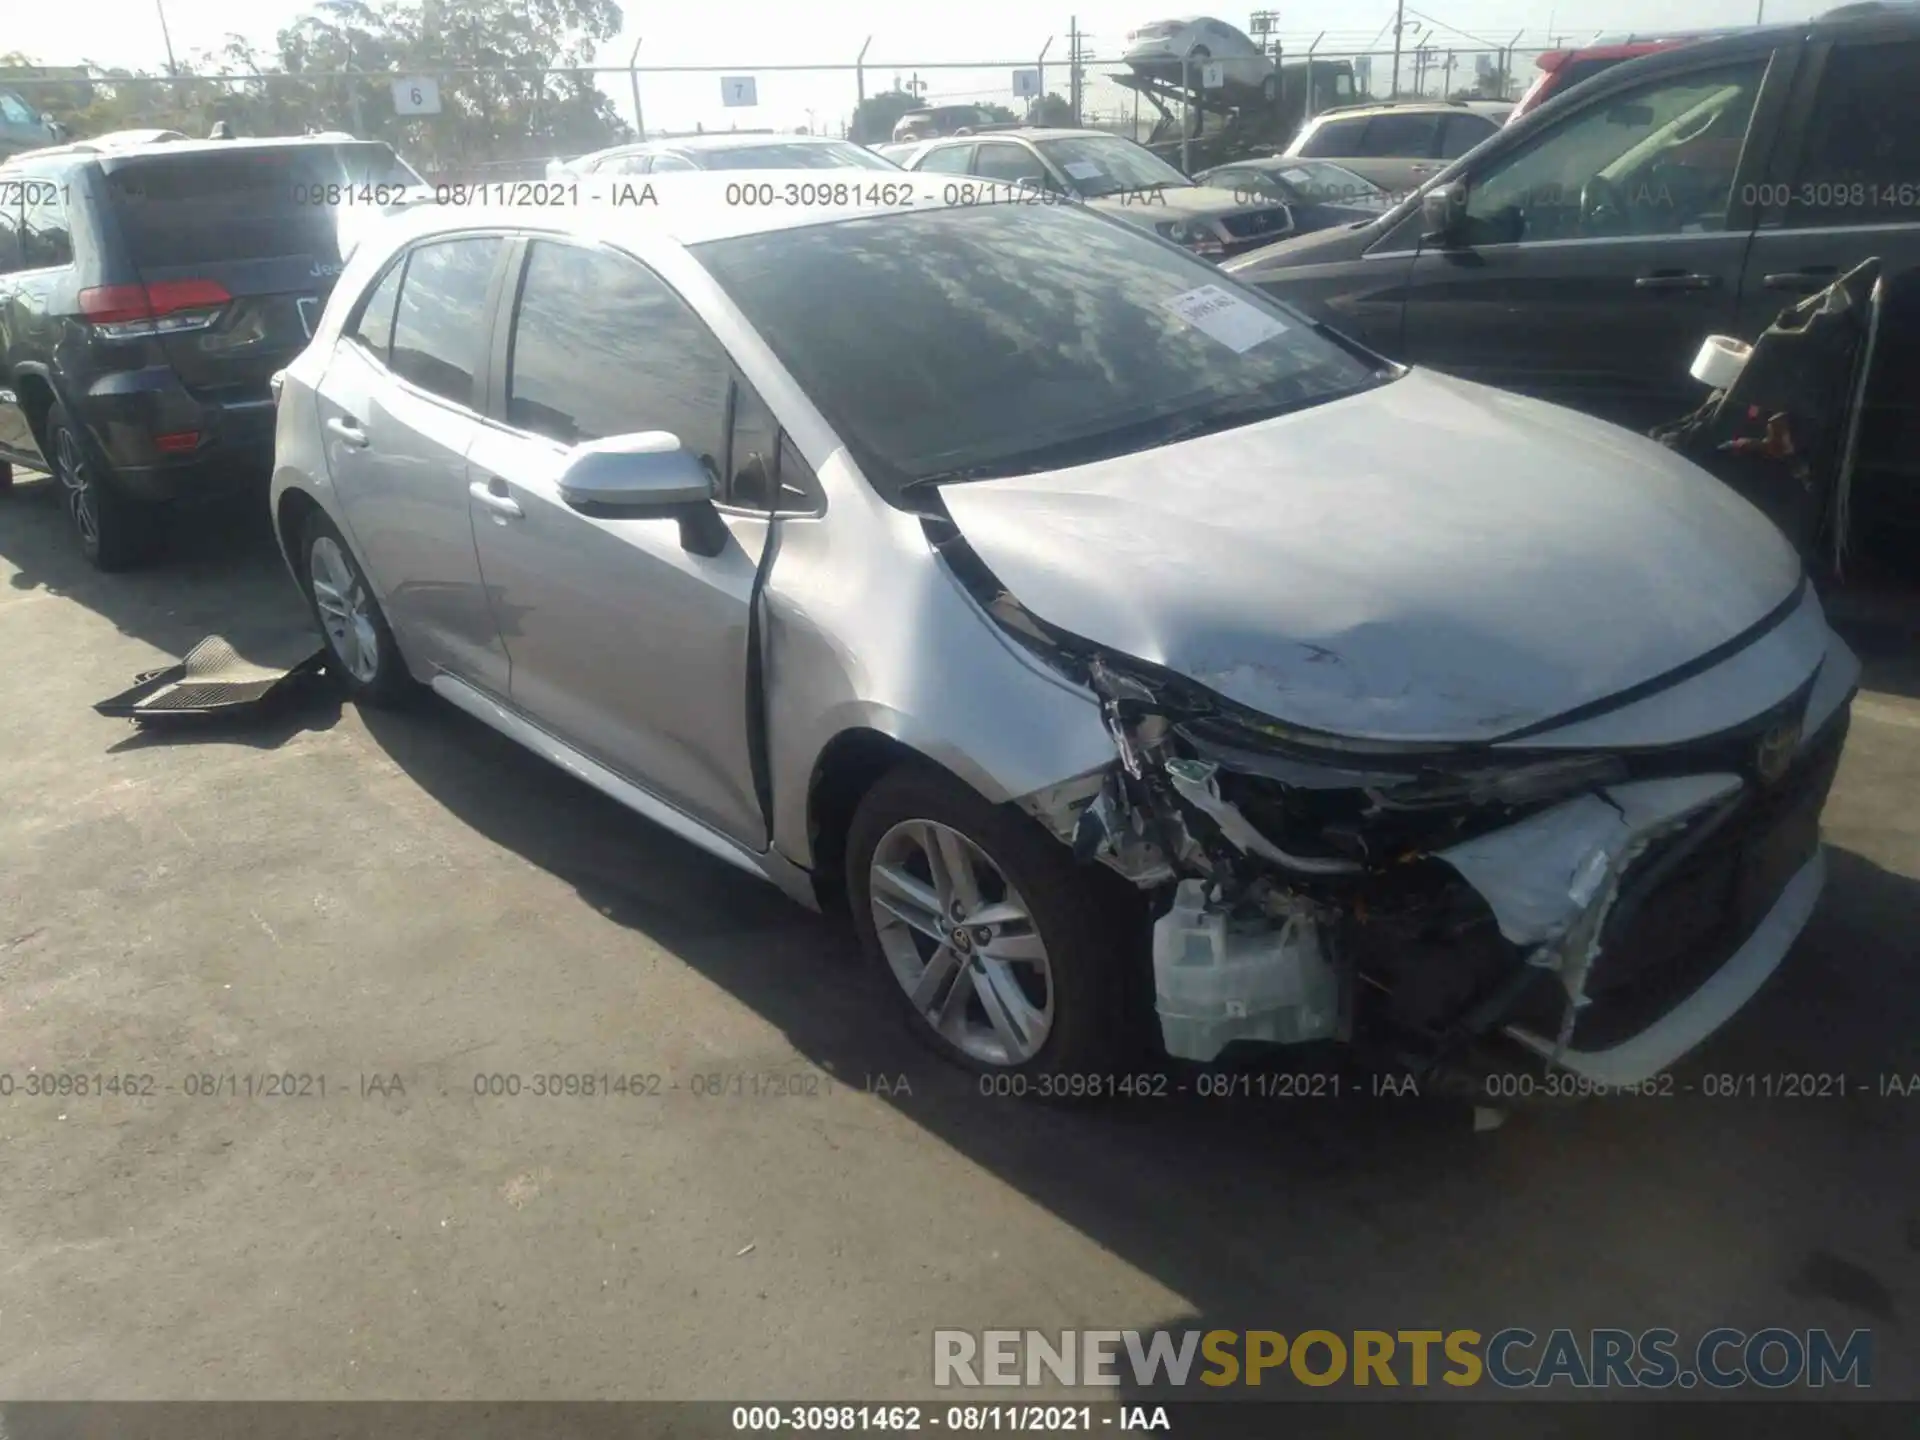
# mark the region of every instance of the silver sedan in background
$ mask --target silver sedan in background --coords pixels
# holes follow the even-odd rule
[[[916,1031],[949,1057],[983,1071],[1076,1078],[1123,1074],[1144,1041],[1198,1062],[1247,1046],[1379,1037],[1437,1072],[1490,1063],[1560,1066],[1599,1085],[1638,1085],[1728,1019],[1779,964],[1822,888],[1818,825],[1859,673],[1779,534],[1728,489],[1655,443],[1556,407],[1388,363],[1134,226],[1012,186],[998,203],[942,204],[939,181],[849,174],[858,191],[836,206],[725,206],[717,175],[664,186],[657,207],[406,213],[353,256],[310,346],[281,377],[272,507],[277,534],[347,691],[372,704],[430,690],[645,816],[811,906],[842,906]]]

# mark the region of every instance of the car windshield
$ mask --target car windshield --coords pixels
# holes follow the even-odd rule
[[[1335,398],[1394,374],[1312,329],[1298,314],[1134,228],[1074,207],[984,207],[876,216],[709,241],[693,251],[817,404],[881,494],[892,501],[917,482],[992,478],[1125,454]]]
[[[715,149],[700,156],[700,163],[709,170],[792,169],[896,169],[892,164],[862,147],[848,142],[776,143]]]
[[[1193,182],[1174,167],[1142,147],[1118,136],[1074,136],[1038,141],[1037,146],[1054,167],[1067,175],[1074,187],[1083,197],[1095,198],[1127,191],[1190,186]]]

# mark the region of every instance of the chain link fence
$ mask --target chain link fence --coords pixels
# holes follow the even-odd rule
[[[0,85],[51,113],[73,139],[121,129],[170,129],[198,138],[223,121],[235,135],[269,135],[333,129],[385,141],[435,179],[541,173],[545,163],[635,137],[722,130],[805,131],[878,144],[908,107],[965,106],[978,111],[980,123],[1024,121],[1097,127],[1147,143],[1178,161],[1184,140],[1284,147],[1305,120],[1325,109],[1397,93],[1392,51],[1277,47],[1278,59],[1221,60],[1219,74],[1166,72],[1144,75],[1118,60],[1096,58],[1083,35],[1027,60],[902,64],[863,61],[813,66],[590,67],[548,70],[427,70],[403,76],[360,72],[122,74],[71,67],[37,73],[0,70]],[[1406,49],[1398,58],[1399,97],[1516,99],[1533,77],[1539,48]],[[430,82],[431,113],[406,113],[424,99],[419,82]]]

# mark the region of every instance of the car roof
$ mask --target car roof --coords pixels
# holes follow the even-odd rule
[[[1310,124],[1326,119],[1370,118],[1377,115],[1405,113],[1414,114],[1484,114],[1487,110],[1510,109],[1515,102],[1450,100],[1404,100],[1369,102],[1327,108],[1316,113]]]
[[[905,171],[894,175],[852,168],[810,172],[814,178],[836,174],[860,178],[844,203],[764,207],[727,202],[742,186],[764,180],[780,187],[794,182],[794,170],[691,171],[633,178],[624,189],[651,191],[653,203],[614,203],[609,197],[583,193],[578,205],[548,209],[495,205],[412,207],[383,218],[383,232],[395,246],[441,232],[500,229],[533,235],[543,231],[618,242],[623,236],[665,239],[680,246],[854,219],[968,208],[967,200],[947,201],[944,186]],[[1010,196],[1025,193],[1014,183],[980,181],[1006,190]]]
[[[766,145],[817,145],[850,143],[838,137],[771,132],[718,132],[646,142],[628,148],[633,153],[673,150],[710,151]]]
[[[115,132],[24,152],[12,159],[99,158],[125,159],[154,155],[198,154],[345,144],[385,145],[384,141],[361,139],[345,132],[331,132],[317,135],[242,137],[216,140],[164,137],[180,133],[161,130],[131,130]]]
[[[1050,127],[1016,125],[978,130],[972,135],[939,137],[922,142],[928,149],[964,143],[972,143],[987,138],[1013,138],[1033,140],[1045,140],[1067,138],[1100,137],[1126,141],[1127,137],[1105,130],[1087,127]]]

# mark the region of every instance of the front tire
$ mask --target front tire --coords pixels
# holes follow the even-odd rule
[[[359,703],[392,708],[409,700],[416,688],[373,591],[345,539],[322,511],[315,509],[302,528],[299,551],[301,584],[328,651],[328,671],[350,699]]]
[[[61,405],[55,403],[47,415],[48,461],[84,558],[96,569],[108,573],[129,569],[149,557],[158,545],[158,508],[125,494],[109,466],[97,457],[83,432],[70,421]]]
[[[929,766],[909,765],[888,773],[867,793],[855,813],[848,839],[848,892],[860,943],[902,1005],[915,1035],[949,1060],[982,1074],[1109,1075],[1133,1056],[1139,1040],[1133,1017],[1139,967],[1145,966],[1145,906],[1124,882],[1100,868],[1075,865],[1067,849],[1024,814],[990,803],[955,778]]]

